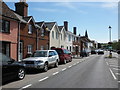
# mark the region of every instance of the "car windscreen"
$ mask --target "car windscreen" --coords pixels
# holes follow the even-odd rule
[[[47,51],[36,51],[38,52],[34,52],[32,56],[33,57],[47,57]]]
[[[63,53],[61,49],[55,49],[58,54],[62,54]]]

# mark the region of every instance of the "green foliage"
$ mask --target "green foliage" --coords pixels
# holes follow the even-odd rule
[[[115,42],[112,44],[112,48],[116,50],[120,50],[120,42]]]

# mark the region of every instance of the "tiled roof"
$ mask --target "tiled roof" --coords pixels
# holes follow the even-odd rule
[[[4,16],[14,19],[18,20],[17,16],[16,16],[12,10],[3,2],[0,1],[1,4],[2,2],[2,16]]]
[[[45,26],[46,26],[51,30],[55,24],[57,22],[45,22]]]

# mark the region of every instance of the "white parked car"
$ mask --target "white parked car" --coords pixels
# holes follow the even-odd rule
[[[24,59],[23,58],[23,63],[24,63],[26,68],[31,69],[31,68],[38,69],[44,69],[42,70],[47,71],[50,66],[58,67],[59,57],[56,51],[54,50],[38,50],[34,52],[31,57]]]

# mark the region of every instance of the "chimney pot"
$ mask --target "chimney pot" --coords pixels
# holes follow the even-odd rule
[[[77,35],[75,34],[77,34],[76,29],[78,28],[74,27],[73,28],[73,34]]]
[[[66,21],[64,21],[64,26],[66,31],[68,31],[68,22]]]

